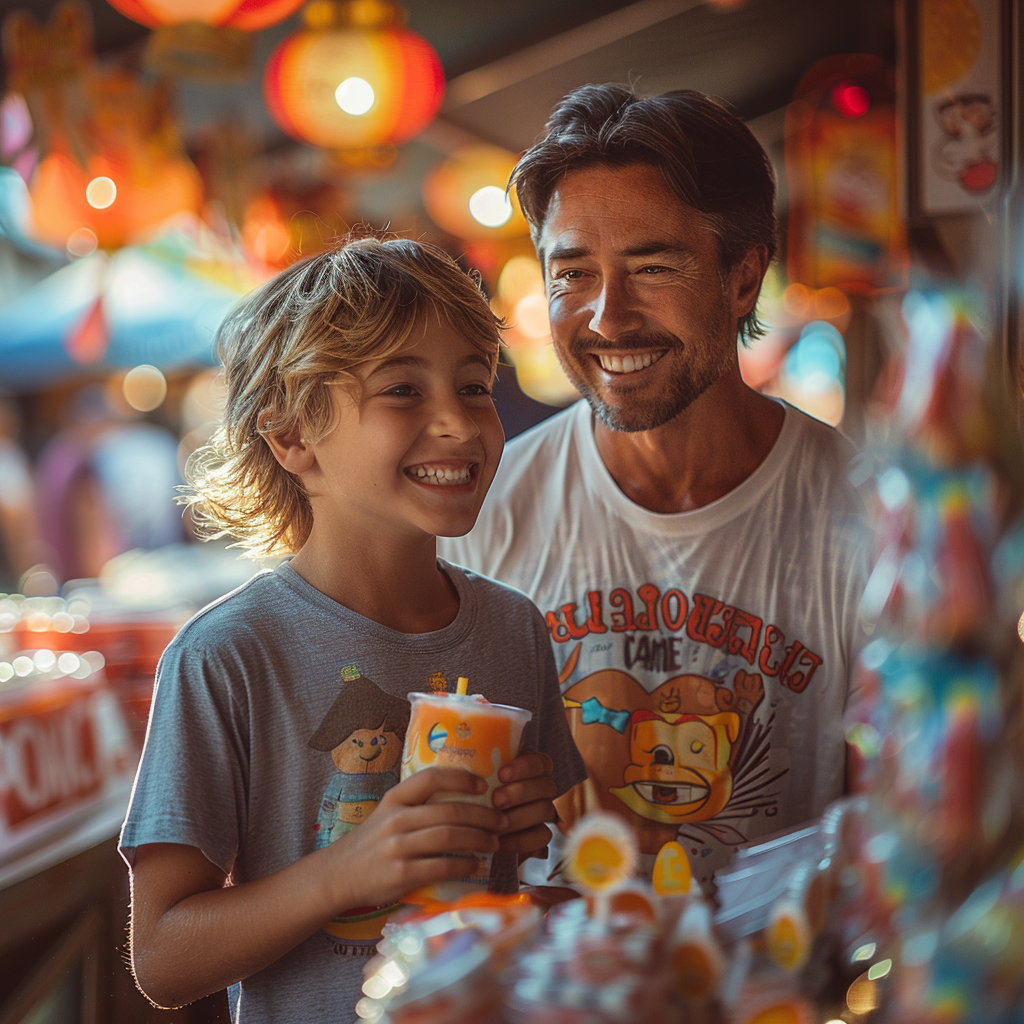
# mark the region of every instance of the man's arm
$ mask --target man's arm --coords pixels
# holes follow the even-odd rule
[[[157,1006],[180,1006],[246,978],[279,959],[332,917],[354,907],[392,903],[415,888],[461,877],[477,868],[476,855],[492,854],[499,846],[497,835],[509,829],[509,818],[500,811],[472,803],[426,802],[439,790],[479,794],[487,788],[484,780],[460,768],[433,768],[417,773],[388,791],[365,823],[327,847],[315,851],[271,876],[227,886],[224,874],[195,847],[164,843],[139,845],[132,871],[131,952],[137,985]]]

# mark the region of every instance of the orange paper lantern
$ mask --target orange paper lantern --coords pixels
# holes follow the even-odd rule
[[[505,190],[516,161],[515,155],[501,148],[487,145],[476,145],[462,149],[433,168],[424,180],[423,197],[425,208],[434,222],[451,234],[463,239],[504,238],[526,235],[528,226],[513,192],[506,197]]]
[[[291,15],[301,7],[305,0],[108,0],[111,5],[130,19],[151,28],[197,22],[219,27],[233,28],[248,32],[259,30],[274,24]]]
[[[357,151],[406,142],[423,129],[435,117],[443,97],[444,77],[439,57],[423,37],[403,27],[404,13],[398,5],[377,0],[313,0],[304,11],[305,28],[282,42],[271,55],[264,73],[264,95],[268,109],[279,126],[295,139],[342,151]]]
[[[216,83],[242,82],[248,75],[251,67],[252,41],[249,33],[268,27],[293,14],[305,0],[109,0],[110,4],[131,19],[155,30],[146,45],[144,63],[149,70],[161,76],[175,76]]]

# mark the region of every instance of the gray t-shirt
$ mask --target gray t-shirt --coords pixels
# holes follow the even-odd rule
[[[457,616],[445,629],[423,634],[402,634],[355,613],[316,590],[286,563],[260,575],[196,615],[180,632],[161,658],[146,742],[119,848],[130,864],[139,845],[164,842],[193,845],[237,883],[268,876],[358,826],[398,777],[400,754],[409,712],[407,693],[454,686],[458,676],[469,676],[471,689],[493,701],[532,710],[521,749],[545,751],[552,757],[558,793],[563,794],[585,778],[585,770],[568,731],[546,625],[536,608],[519,591],[439,561],[461,598]],[[330,922],[282,958],[232,989],[232,1015],[245,1024],[351,1021],[363,978],[362,969],[394,907],[363,907]],[[496,862],[491,879],[503,874]]]

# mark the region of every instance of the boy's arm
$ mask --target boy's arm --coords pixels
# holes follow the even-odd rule
[[[271,876],[226,886],[224,874],[195,847],[163,843],[138,846],[132,871],[131,961],[139,987],[158,1006],[179,1006],[221,989],[264,968],[295,947],[331,917],[356,906],[387,905],[416,887],[462,877],[476,868],[476,855],[492,853],[499,847],[496,835],[508,829],[509,819],[499,811],[475,803],[426,802],[437,791],[457,791],[476,795],[487,789],[484,780],[459,768],[431,768],[418,773],[389,790],[366,822],[334,843],[311,853]],[[467,856],[449,856],[452,851],[466,852]]]

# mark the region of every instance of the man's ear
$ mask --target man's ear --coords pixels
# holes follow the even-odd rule
[[[257,416],[261,435],[276,459],[287,471],[297,475],[306,472],[314,465],[315,459],[311,444],[303,440],[298,426],[287,432],[276,433],[266,427],[272,423],[271,410],[264,410]]]
[[[748,252],[732,271],[730,275],[731,292],[735,315],[738,320],[747,315],[755,306],[763,279],[768,269],[768,253],[765,245],[756,245]]]

